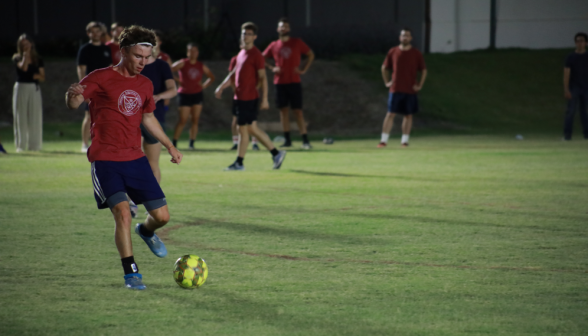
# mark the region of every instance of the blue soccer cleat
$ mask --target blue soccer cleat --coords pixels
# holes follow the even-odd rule
[[[130,289],[137,290],[143,290],[147,287],[143,284],[142,279],[142,275],[138,273],[131,273],[133,274],[128,274],[124,276],[125,282],[125,286]]]
[[[167,254],[167,250],[164,244],[159,237],[155,234],[151,237],[147,237],[143,236],[140,232],[140,226],[144,224],[138,223],[135,228],[135,232],[144,240],[152,252],[157,256],[161,258],[165,257]]]

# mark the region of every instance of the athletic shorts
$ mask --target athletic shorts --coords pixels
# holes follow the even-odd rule
[[[144,142],[151,145],[152,144],[157,144],[159,141],[148,131],[147,130],[141,122],[140,126],[141,130],[141,135],[143,136],[144,140]],[[165,124],[160,123],[163,130],[164,128],[165,130]]]
[[[253,122],[257,120],[258,110],[258,98],[253,100],[245,101],[237,100],[235,101],[236,105],[237,119],[237,124],[241,126],[244,125],[249,125],[253,123]]]
[[[398,93],[389,93],[388,104],[388,112],[398,113],[406,115],[409,115],[417,113],[419,109],[418,106],[418,99],[416,94],[411,94],[396,92]]]
[[[237,100],[233,99],[232,108],[232,114],[233,116],[237,116]]]
[[[165,196],[153,174],[151,167],[146,157],[142,157],[132,161],[117,162],[113,161],[96,161],[91,163],[91,172],[94,189],[94,195],[99,209],[112,208],[119,203],[123,201],[127,201],[127,195],[137,204],[143,204],[148,211],[154,210],[167,205]]]
[[[292,83],[288,84],[275,84],[276,92],[276,104],[278,108],[282,108],[290,106],[293,109],[302,109],[302,90],[301,83]]]
[[[203,103],[203,94],[204,93],[200,92],[199,93],[191,94],[178,93],[178,105],[181,106],[188,106],[199,105]]]

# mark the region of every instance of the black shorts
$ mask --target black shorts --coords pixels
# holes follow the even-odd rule
[[[144,142],[151,145],[153,144],[157,144],[159,141],[152,135],[147,130],[143,125],[141,122],[140,126],[141,130],[141,135],[143,136],[144,140]],[[165,124],[161,124],[162,129],[165,129]]]
[[[203,96],[202,91],[198,93],[192,94],[188,94],[178,93],[178,105],[181,106],[188,106],[199,105],[203,103]]]
[[[292,83],[288,84],[276,84],[276,104],[278,108],[282,108],[290,106],[293,109],[302,109],[302,90],[301,83]]]
[[[398,92],[394,93],[389,93],[388,104],[388,112],[397,113],[408,115],[417,113],[419,109],[418,103],[418,99],[416,94],[410,94]]]
[[[237,119],[237,124],[241,126],[244,125],[249,125],[253,123],[253,122],[257,120],[258,108],[258,98],[253,100],[245,101],[237,100],[235,101],[236,105]]]
[[[232,115],[236,117],[237,115],[237,100],[233,99],[232,108]]]

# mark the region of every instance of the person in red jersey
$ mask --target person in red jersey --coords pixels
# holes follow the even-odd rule
[[[265,60],[260,51],[255,47],[254,42],[257,37],[257,26],[250,21],[242,25],[241,37],[242,49],[237,56],[234,69],[228,75],[215,91],[216,98],[221,99],[222,91],[234,83],[235,91],[234,97],[236,105],[237,122],[239,131],[238,157],[235,162],[225,169],[230,171],[237,170],[244,170],[243,161],[247,150],[250,134],[254,135],[272,154],[273,169],[279,169],[286,155],[286,151],[278,151],[274,146],[266,133],[257,127],[257,119],[259,100],[258,88],[260,83],[262,90],[261,110],[269,109],[268,96],[268,87],[265,69]]]
[[[231,150],[238,150],[239,136],[238,127],[237,123],[236,100],[233,98],[232,111],[233,116],[232,120],[231,127],[233,146],[232,145]],[[253,135],[251,138],[252,148],[255,152],[260,150],[257,139]],[[231,58],[228,70],[230,73],[234,69],[237,61],[237,55]],[[231,82],[231,86],[234,92],[235,88],[234,83],[234,74]]]
[[[120,62],[121,56],[120,47],[118,41],[118,39],[124,28],[120,23],[115,22],[111,26],[111,31],[110,29],[111,36],[111,40],[105,43],[111,50],[112,65],[116,65]]]
[[[418,113],[418,103],[417,94],[422,88],[425,82],[427,75],[427,71],[423,56],[418,50],[411,45],[412,37],[410,28],[403,28],[400,34],[400,45],[390,49],[381,68],[383,78],[385,86],[389,88],[388,111],[384,120],[383,125],[381,140],[377,147],[382,148],[386,146],[388,141],[389,135],[392,129],[395,116],[399,114],[403,115],[401,145],[406,148],[409,143],[409,136],[411,131],[413,120],[413,114]],[[417,84],[417,74],[421,73],[420,80]],[[390,79],[390,71],[392,71],[392,76]]]
[[[182,155],[172,144],[165,134],[153,113],[155,107],[152,82],[140,74],[152,53],[152,46],[156,44],[154,34],[151,30],[138,26],[131,26],[124,29],[120,36],[121,62],[116,66],[99,69],[92,72],[77,83],[72,84],[66,94],[66,103],[69,109],[75,109],[88,99],[92,126],[91,130],[92,142],[87,154],[92,167],[91,172],[94,189],[94,195],[99,209],[110,208],[115,220],[115,240],[125,275],[125,287],[132,289],[145,289],[138,267],[134,260],[130,233],[131,225],[131,216],[127,194],[135,203],[144,205],[149,213],[144,223],[136,225],[135,231],[147,244],[153,253],[160,257],[165,257],[167,253],[165,246],[154,232],[168,222],[170,217],[165,197],[154,175],[147,159],[141,150],[141,123],[147,131],[167,148],[172,158],[171,162],[179,164],[182,160]]]
[[[178,81],[180,85],[178,92],[179,118],[175,128],[173,143],[175,147],[185,125],[190,115],[192,119],[189,135],[190,137],[189,149],[194,149],[194,142],[197,136],[199,120],[203,105],[203,95],[202,91],[212,84],[215,79],[215,77],[208,67],[198,60],[199,53],[199,49],[197,45],[193,43],[188,43],[187,48],[187,57],[176,62],[172,66],[172,72],[178,72],[179,76]],[[203,84],[202,82],[203,75],[206,75],[207,79]]]
[[[305,74],[310,67],[315,57],[313,52],[301,39],[290,37],[290,25],[287,18],[279,19],[277,31],[279,35],[279,39],[273,42],[267,47],[263,53],[266,59],[274,58],[275,65],[271,65],[269,62],[265,65],[274,73],[274,84],[276,88],[276,103],[279,110],[284,133],[285,143],[280,147],[291,147],[289,112],[289,107],[293,110],[303,141],[302,149],[311,149],[302,109],[302,88],[300,75]],[[302,55],[306,55],[308,59],[304,67],[300,68]]]

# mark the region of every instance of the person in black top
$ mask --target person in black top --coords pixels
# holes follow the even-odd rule
[[[159,44],[153,47],[153,55],[140,73],[151,80],[153,84],[153,99],[156,104],[156,108],[153,113],[165,131],[165,116],[167,111],[163,102],[177,96],[177,89],[170,66],[167,62],[161,59],[155,59],[159,52]],[[159,160],[162,146],[156,138],[148,132],[141,123],[141,131],[143,138],[143,150],[149,162],[155,177],[160,184],[161,181],[161,172],[159,166]]]
[[[39,83],[45,81],[44,63],[37,53],[33,42],[26,34],[22,34],[17,41],[17,53],[13,55],[13,59],[16,69],[17,80],[14,86],[13,97],[14,131],[16,152],[21,152],[25,150],[40,151],[42,146],[42,101]]]
[[[104,30],[100,23],[92,21],[86,27],[86,32],[90,40],[90,41],[80,47],[77,58],[77,73],[80,81],[88,74],[95,70],[107,67],[112,64],[111,51],[110,47],[103,44],[102,39],[104,32]],[[82,125],[82,152],[87,152],[90,138],[90,115],[87,104],[85,104],[85,116]]]
[[[588,99],[588,54],[586,51],[586,47],[588,40],[588,35],[585,33],[576,33],[575,38],[576,48],[574,52],[567,56],[564,68],[564,93],[565,97],[568,101],[564,125],[564,140],[571,140],[574,115],[577,107],[579,104],[580,115],[583,131],[584,139],[588,139],[588,117],[587,113]]]

